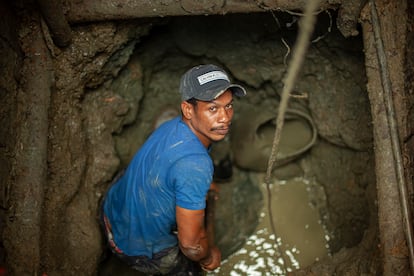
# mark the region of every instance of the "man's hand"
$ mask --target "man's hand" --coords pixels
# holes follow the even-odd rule
[[[200,263],[201,268],[206,271],[211,271],[219,267],[221,263],[221,254],[220,250],[216,247],[215,246],[210,248],[210,255],[205,260],[201,260]]]

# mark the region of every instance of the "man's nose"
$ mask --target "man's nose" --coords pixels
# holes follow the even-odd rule
[[[227,110],[223,108],[224,109],[220,109],[219,118],[219,122],[221,123],[225,123],[231,120],[231,116],[230,111],[227,111]]]

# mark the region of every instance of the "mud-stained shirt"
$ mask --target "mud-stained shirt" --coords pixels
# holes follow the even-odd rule
[[[105,197],[104,206],[104,212],[110,223],[115,244],[125,254],[131,256],[145,255],[151,258],[153,254],[170,247],[177,245],[177,237],[173,232],[176,228],[176,206],[192,210],[200,210],[205,208],[205,198],[211,182],[213,173],[213,164],[207,150],[197,137],[181,119],[178,117],[165,123],[155,130],[136,154],[124,174],[110,189]]]

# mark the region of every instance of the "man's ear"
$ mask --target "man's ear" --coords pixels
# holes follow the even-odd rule
[[[189,103],[186,101],[182,101],[181,104],[181,108],[183,116],[185,119],[190,120],[192,117],[194,109],[193,105]]]

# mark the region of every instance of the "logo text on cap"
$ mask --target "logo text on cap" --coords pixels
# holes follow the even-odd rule
[[[209,82],[221,79],[229,82],[229,77],[228,79],[227,75],[220,71],[212,71],[207,73],[206,73],[198,77],[197,78],[200,85],[202,85]]]

